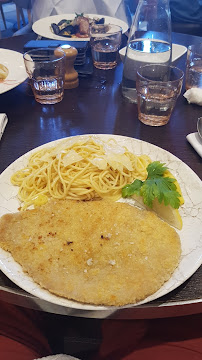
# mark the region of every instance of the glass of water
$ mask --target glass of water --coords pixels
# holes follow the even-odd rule
[[[64,93],[65,62],[65,53],[61,48],[53,49],[42,48],[38,49],[34,49],[29,51],[24,54],[24,61],[25,65],[30,81],[30,82],[36,101],[42,104],[54,104],[59,102],[63,99]]]
[[[177,99],[181,92],[184,74],[183,71],[176,67],[157,64],[141,66],[137,72],[137,91],[138,113],[138,117],[141,122],[147,125],[154,126],[161,126],[167,124],[169,120],[175,105]]]
[[[92,57],[94,66],[99,69],[108,70],[115,68],[117,65],[117,58],[119,49],[121,44],[122,34],[122,28],[117,25],[108,24],[110,25],[104,24],[96,24],[91,26],[90,33],[90,41]]]
[[[188,47],[187,54],[186,75],[186,90],[188,90],[191,88],[202,88],[202,44],[198,45],[191,45]]]

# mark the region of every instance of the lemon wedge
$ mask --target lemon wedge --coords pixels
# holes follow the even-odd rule
[[[175,180],[174,184],[176,185],[176,189],[177,191],[180,195],[179,199],[180,201],[180,205],[183,205],[184,203],[184,198],[183,198],[181,189],[179,184],[177,180],[176,179],[169,170],[166,170],[164,174],[164,177],[169,177],[175,179]]]
[[[172,226],[180,230],[182,229],[183,222],[178,209],[175,209],[173,208],[169,205],[165,206],[164,203],[160,203],[159,204],[158,199],[154,199],[152,209],[151,209],[144,204],[143,201],[142,197],[137,195],[133,195],[132,197],[136,200],[138,205],[150,211],[154,211],[161,219],[165,221]]]

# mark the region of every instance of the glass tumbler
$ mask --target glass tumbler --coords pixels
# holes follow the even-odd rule
[[[138,117],[141,122],[147,125],[154,126],[161,126],[167,124],[169,120],[177,100],[177,99],[181,92],[184,74],[183,71],[175,67],[157,64],[141,66],[137,72],[137,87],[138,109]]]
[[[202,88],[202,44],[198,45],[191,45],[188,47],[187,54],[186,75],[186,90],[188,90],[191,88]]]
[[[90,31],[90,41],[92,57],[94,66],[99,69],[108,70],[115,68],[117,65],[117,60],[118,52],[120,47],[122,36],[122,29],[120,26],[111,24],[107,25],[100,24],[96,24],[91,26]]]
[[[58,48],[54,49],[41,48],[39,49],[34,49],[29,51],[24,54],[24,61],[25,65],[30,81],[30,82],[36,101],[42,104],[54,104],[59,102],[63,99],[64,93],[65,62],[65,53],[62,49]]]

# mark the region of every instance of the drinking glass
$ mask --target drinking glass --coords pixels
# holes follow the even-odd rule
[[[169,4],[169,0],[140,0],[134,17],[130,32],[125,55],[122,82],[122,95],[131,102],[137,103],[136,80],[136,74],[139,67],[148,64],[154,64],[158,63],[166,65],[170,65],[171,61],[171,53],[172,49],[171,42],[171,21]]]
[[[141,122],[147,125],[154,126],[161,126],[167,124],[170,118],[172,112],[176,103],[178,97],[181,92],[184,74],[183,71],[175,67],[165,65],[155,64],[141,66],[137,72],[137,89],[138,111],[138,117]]]
[[[186,90],[188,90],[191,88],[202,88],[202,44],[198,45],[192,45],[188,47],[187,54],[186,75]]]
[[[110,25],[112,24],[106,25],[99,24],[97,25],[92,25],[90,31],[90,41],[92,57],[94,66],[99,69],[107,70],[115,68],[117,65],[117,61],[118,51],[120,47],[122,35],[122,28],[117,25]]]
[[[36,101],[42,104],[54,104],[59,102],[63,99],[64,93],[64,87],[65,65],[65,54],[63,50],[58,48],[54,49],[41,48],[39,49],[34,49],[29,51],[24,54],[24,61],[25,65],[30,81],[30,82]]]

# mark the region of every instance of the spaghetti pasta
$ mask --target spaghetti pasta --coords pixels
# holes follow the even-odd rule
[[[50,148],[44,148],[34,153],[30,158],[26,167],[14,173],[11,178],[12,185],[19,186],[18,197],[22,204],[21,210],[24,210],[31,205],[37,206],[47,202],[50,197],[60,199],[89,200],[99,198],[108,198],[113,200],[117,200],[121,198],[121,189],[127,184],[132,182],[136,179],[145,180],[147,176],[146,166],[152,161],[147,155],[138,156],[128,151],[126,147],[121,146],[113,139],[106,141],[89,136],[88,138],[78,139],[70,139],[63,141],[58,145]]]

